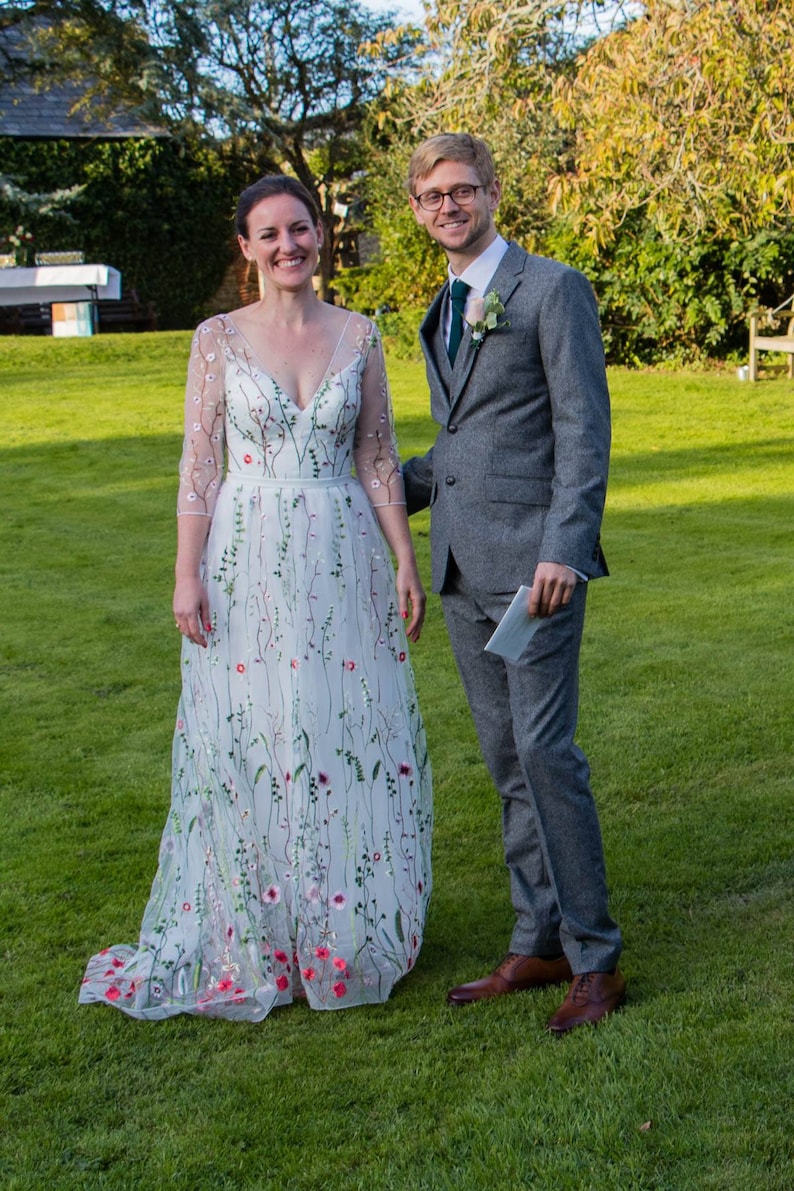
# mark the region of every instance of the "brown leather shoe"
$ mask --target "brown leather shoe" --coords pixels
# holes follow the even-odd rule
[[[534,957],[509,953],[488,977],[456,987],[448,993],[447,1000],[450,1005],[460,1006],[499,996],[535,988],[564,983],[572,978],[572,972],[568,961],[564,955],[553,958]]]
[[[577,975],[573,980],[565,999],[560,1007],[547,1023],[547,1029],[558,1036],[578,1026],[585,1024],[595,1024],[608,1014],[619,1008],[625,1000],[626,982],[620,971],[613,972],[589,972]]]

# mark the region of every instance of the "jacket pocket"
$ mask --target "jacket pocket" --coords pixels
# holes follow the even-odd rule
[[[548,507],[551,502],[551,484],[547,480],[517,476],[488,474],[485,478],[485,492],[488,500],[496,502],[522,504]]]

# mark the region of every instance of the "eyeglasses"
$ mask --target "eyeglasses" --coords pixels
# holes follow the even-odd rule
[[[488,188],[483,185],[460,184],[445,192],[436,190],[431,190],[415,196],[415,200],[423,210],[432,212],[441,208],[445,197],[450,197],[456,206],[468,206],[474,202],[477,190]]]

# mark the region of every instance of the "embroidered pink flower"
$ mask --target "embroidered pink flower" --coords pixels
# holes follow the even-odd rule
[[[324,946],[319,946],[315,948],[315,956],[319,959],[324,961],[328,959],[330,955],[330,952],[328,948]]]
[[[235,986],[233,980],[227,978],[222,980],[217,983],[217,991],[222,992],[226,992],[230,990]]]
[[[373,861],[377,862],[380,861],[381,857],[381,853],[376,851],[373,855]]]
[[[299,667],[299,660],[296,658],[292,658],[290,665],[293,670],[297,670]]]
[[[120,995],[120,991],[118,987],[112,987],[107,989],[105,995],[108,1000],[113,1001],[117,1000]]]
[[[346,971],[347,967],[346,961],[340,956],[336,956],[333,960],[333,966],[338,970],[343,972]]]
[[[191,903],[187,902],[182,903],[182,907],[183,911],[187,912],[191,910]]]
[[[244,463],[249,464],[253,463],[253,459],[250,454],[246,454],[243,458]]]
[[[277,962],[284,963],[288,963],[288,955],[282,950],[274,950],[274,958]]]
[[[289,984],[289,978],[285,975],[280,975],[276,980],[276,986],[279,991],[284,991],[288,988]]]
[[[176,725],[178,730],[183,730],[185,726],[185,721],[181,718],[177,720],[177,724]]]
[[[308,981],[314,980],[316,976],[316,972],[314,968],[310,967],[302,969],[302,977]]]
[[[118,958],[114,958],[112,961],[112,966],[117,969],[124,967],[124,961]]]
[[[347,903],[347,898],[343,891],[337,891],[330,900],[333,907],[338,910],[344,909]]]
[[[356,665],[355,661],[351,660],[347,660],[344,664],[345,669],[351,672],[356,669]]]
[[[333,985],[332,990],[334,994],[337,998],[345,997],[347,990],[346,984],[342,981],[338,981]]]
[[[400,651],[398,655],[398,660],[403,663],[406,659],[406,651]]]
[[[263,901],[268,904],[275,905],[279,903],[281,899],[281,889],[276,885],[270,885],[265,891],[263,895]]]
[[[237,672],[241,674],[245,672],[245,666],[242,662],[237,664],[236,668]]]

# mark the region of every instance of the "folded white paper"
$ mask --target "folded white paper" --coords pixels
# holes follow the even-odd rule
[[[529,586],[521,585],[494,632],[484,647],[488,651],[514,661],[518,660],[542,622],[540,618],[529,616],[528,607],[530,591]]]

